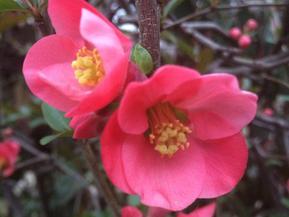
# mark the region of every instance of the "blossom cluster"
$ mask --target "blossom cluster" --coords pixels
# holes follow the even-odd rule
[[[74,130],[74,139],[100,136],[102,161],[105,170],[112,183],[126,193],[139,195],[143,204],[175,211],[183,210],[198,198],[215,198],[231,191],[242,177],[246,167],[248,152],[245,139],[241,133],[242,128],[255,118],[257,95],[240,89],[237,79],[231,75],[222,73],[203,75],[192,69],[175,65],[166,65],[157,69],[151,77],[145,77],[130,63],[130,54],[133,42],[119,30],[99,12],[83,0],[48,0],[48,12],[56,34],[46,36],[34,44],[27,54],[23,68],[24,77],[32,93],[53,107],[66,113],[66,117],[72,118],[70,125]],[[177,216],[186,216],[184,213]]]
[[[232,27],[229,31],[229,35],[233,40],[237,41],[240,48],[244,49],[249,47],[252,41],[250,34],[252,34],[258,27],[258,23],[255,19],[251,18],[252,19],[248,19],[244,26],[242,31],[239,27]]]

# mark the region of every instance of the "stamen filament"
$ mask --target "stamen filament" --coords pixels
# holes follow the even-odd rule
[[[80,49],[79,50],[76,55],[76,60],[73,61],[71,65],[74,70],[75,78],[78,80],[79,84],[87,86],[93,86],[99,83],[103,78],[105,74],[101,58],[99,53],[96,49],[90,50],[85,47],[84,47]]]
[[[149,109],[148,113],[149,117],[150,133],[149,138],[149,142],[154,145],[154,149],[159,152],[162,156],[166,155],[167,156],[172,157],[179,149],[184,150],[189,147],[189,143],[187,138],[189,133],[191,133],[191,129],[183,124],[177,117],[175,110],[169,103],[161,103]]]

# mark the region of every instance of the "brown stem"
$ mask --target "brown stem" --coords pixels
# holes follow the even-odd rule
[[[157,1],[158,0],[136,0],[135,2],[137,10],[140,35],[140,43],[143,47],[147,49],[151,55],[154,63],[154,67],[156,68],[160,66],[160,7]]]
[[[96,154],[93,148],[90,144],[86,142],[85,144],[81,144],[82,147],[87,161],[94,176],[98,188],[102,194],[108,205],[110,205],[114,214],[115,217],[119,217],[120,215],[120,211],[119,213],[120,207],[118,201],[115,194],[110,187],[107,182],[102,171],[100,170],[99,165]]]
[[[213,7],[211,7],[205,8],[192,14],[190,14],[163,27],[164,30],[182,24],[182,23],[187,21],[198,17],[207,15],[213,12],[231,10],[237,10],[249,8],[254,7],[288,7],[288,2],[285,2],[281,3],[248,3],[233,5],[224,5]]]
[[[49,27],[48,21],[46,20],[44,16],[40,13],[39,8],[35,7],[30,0],[23,0],[26,5],[27,5],[31,12],[35,20],[36,27],[37,27],[40,32],[42,37],[46,36],[52,33],[50,28]]]

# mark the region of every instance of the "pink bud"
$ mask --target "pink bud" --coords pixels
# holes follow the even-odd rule
[[[238,40],[241,35],[242,34],[240,29],[238,27],[234,27],[230,29],[229,33],[230,37],[236,40]]]
[[[254,19],[250,18],[252,19],[247,20],[246,25],[245,25],[248,30],[252,31],[257,29],[258,27],[258,22]]]
[[[269,116],[273,116],[274,111],[270,108],[266,108],[263,110],[263,114]]]
[[[10,137],[13,133],[13,129],[11,128],[6,128],[1,131],[3,132],[1,132],[3,137]]]
[[[239,47],[244,49],[248,47],[251,43],[251,37],[249,35],[245,35],[245,34],[241,36],[238,41]]]

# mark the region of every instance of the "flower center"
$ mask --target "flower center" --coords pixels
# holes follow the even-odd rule
[[[75,78],[78,80],[79,84],[86,86],[93,86],[99,83],[103,78],[105,74],[104,68],[102,62],[99,52],[95,49],[91,50],[86,48],[87,47],[81,47],[83,48],[79,49],[76,55],[76,59],[73,61],[71,65],[74,70]]]
[[[148,113],[149,119],[150,132],[149,137],[149,142],[154,145],[154,149],[159,152],[163,156],[172,157],[179,149],[184,150],[189,147],[190,143],[188,141],[188,134],[192,132],[190,128],[180,121],[181,117],[185,117],[185,113],[173,107],[168,103],[161,103],[156,105],[149,109]]]

